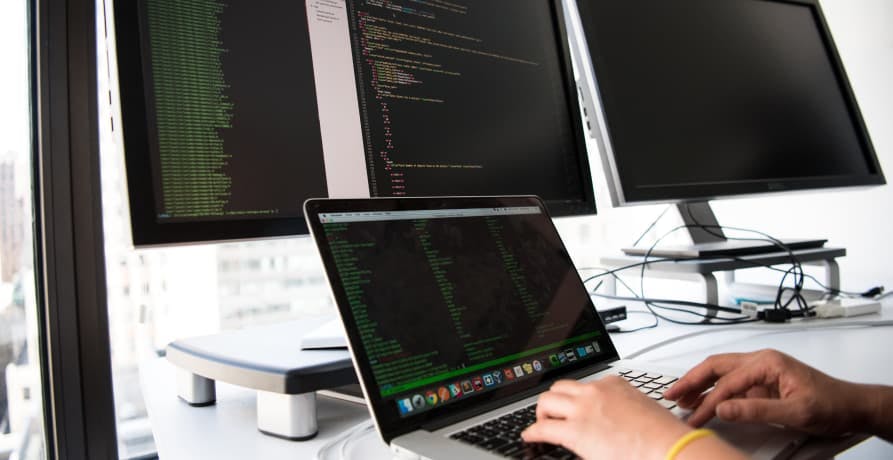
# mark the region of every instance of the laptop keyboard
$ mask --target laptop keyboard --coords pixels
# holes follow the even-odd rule
[[[676,407],[675,402],[664,399],[663,394],[669,387],[673,383],[678,379],[674,377],[640,371],[624,369],[617,369],[617,373],[625,379],[632,385],[662,406],[669,410]]]
[[[497,418],[450,435],[452,439],[470,444],[508,458],[519,459],[565,460],[578,458],[574,453],[562,447],[543,443],[525,443],[519,434],[536,420],[536,403],[523,408]],[[617,373],[642,392],[668,410],[674,408],[676,403],[663,399],[663,393],[678,378],[628,369],[616,369]]]
[[[519,434],[536,420],[536,403],[500,417],[451,435],[450,438],[471,444],[499,455],[516,459],[575,459],[579,457],[563,447],[542,443],[525,443]]]

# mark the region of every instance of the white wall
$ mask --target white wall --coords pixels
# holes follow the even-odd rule
[[[824,237],[830,240],[829,244],[847,247],[848,256],[841,260],[843,289],[862,290],[878,285],[893,289],[893,194],[893,185],[868,189],[822,192],[715,201],[712,205],[723,225],[754,228],[782,237],[799,238]],[[893,0],[822,0],[822,5],[887,179],[893,182],[893,26]],[[599,256],[614,253],[621,247],[629,245],[661,211],[665,205],[611,209],[596,145],[589,144],[599,215],[593,218],[566,219],[558,225],[573,250],[585,252],[574,256],[579,265],[593,265]],[[677,217],[671,212],[664,219],[670,227]]]

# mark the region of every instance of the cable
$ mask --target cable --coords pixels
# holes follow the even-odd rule
[[[801,323],[795,324],[752,326],[741,326],[722,329],[723,332],[745,330],[796,332],[815,329],[830,329],[848,327],[888,327],[893,326],[893,320],[884,320],[880,321],[854,321],[826,324],[807,324]],[[705,329],[677,336],[671,338],[643,348],[627,355],[624,359],[635,359],[645,354],[668,345],[699,336],[715,332],[718,329]]]
[[[691,301],[667,299],[659,299],[638,297],[626,297],[606,294],[590,293],[590,295],[602,298],[621,301],[633,301],[664,304],[712,309],[723,312],[740,314],[740,311],[732,308],[705,303]],[[693,314],[700,316],[708,316],[700,313],[687,310],[680,310],[683,312]],[[719,318],[709,317],[716,319],[731,319],[729,318]],[[670,307],[661,307],[668,310]]]
[[[840,294],[867,297],[876,297],[883,292],[883,287],[877,287],[860,294],[829,288],[812,276],[805,273],[795,253],[784,243],[768,234],[756,230],[733,227],[700,224],[691,211],[690,206],[686,203],[686,209],[692,222],[697,225],[681,225],[674,228],[656,240],[644,255],[644,261],[610,270],[597,267],[603,272],[584,279],[584,284],[601,277],[611,275],[628,290],[635,298],[612,296],[596,293],[602,281],[591,291],[591,295],[616,300],[643,302],[648,311],[656,319],[653,324],[635,329],[616,332],[625,333],[658,327],[660,319],[677,324],[700,325],[721,325],[725,326],[759,321],[782,322],[793,317],[803,317],[812,315],[812,310],[802,293],[805,279],[809,278],[825,290],[827,295],[836,296]],[[791,267],[786,270],[779,269],[771,265],[750,261],[739,257],[732,257],[733,260],[750,264],[755,267],[764,267],[784,274],[779,284],[773,308],[778,312],[769,311],[761,312],[757,319],[747,316],[732,318],[713,316],[679,308],[668,307],[667,305],[701,308],[729,313],[741,313],[737,310],[707,303],[647,298],[644,293],[645,268],[652,263],[703,260],[710,260],[706,258],[664,258],[649,260],[651,254],[661,241],[673,233],[684,228],[699,228],[710,234],[730,240],[770,242],[788,254],[791,260]],[[636,292],[619,277],[616,273],[636,267],[640,268],[640,292]],[[655,309],[691,315],[701,318],[698,322],[682,321],[659,314]],[[730,237],[714,232],[713,229],[737,231],[758,234],[761,238]],[[636,242],[636,244],[655,226],[669,208],[667,208],[649,226]],[[789,276],[794,279],[793,287],[785,286]],[[796,310],[791,311],[791,306],[796,306]]]
[[[651,308],[646,312],[631,312],[634,313],[649,314],[656,320],[652,324],[629,330],[624,330],[614,331],[614,333],[630,333],[657,327],[660,319],[677,324],[691,325],[695,324],[700,325],[706,324],[719,325],[739,324],[742,322],[753,322],[757,321],[750,318],[731,318],[713,317],[693,311],[661,306],[654,303],[653,307],[697,316],[703,319],[699,322],[689,322],[676,320],[657,313]],[[612,275],[618,283],[619,283],[633,295],[634,299],[611,296],[615,298],[636,301],[642,301],[644,300],[621,278],[615,273],[621,270],[630,268],[629,266],[618,269],[610,270],[603,268],[585,268],[585,270],[594,270],[592,269],[604,270],[604,273],[587,278],[585,282],[589,281],[608,274]],[[716,319],[724,321],[736,321],[732,323],[706,323],[702,320],[708,320],[710,319]],[[592,290],[591,295],[601,297],[604,295],[595,292],[602,285],[602,281]],[[709,308],[712,306],[693,302],[689,303],[699,307]],[[656,260],[647,262],[647,263],[656,262]],[[641,264],[633,264],[633,266],[637,266]]]
[[[598,270],[603,272],[589,277],[583,280],[584,284],[601,277],[614,274],[626,270],[639,267],[643,265],[647,265],[664,262],[675,262],[693,260],[690,258],[657,258],[648,261],[635,263],[613,269],[609,269],[604,267],[585,267],[578,269],[581,271],[587,271]]]
[[[826,285],[813,276],[804,273],[803,276],[812,281],[822,289],[824,290],[826,294],[851,296],[854,297],[864,297],[875,289],[883,289],[879,287],[860,293],[831,288]],[[786,270],[779,269],[774,266],[753,261],[739,257],[732,257],[732,260],[741,263],[750,264],[752,268],[766,268],[775,271],[784,273]]]
[[[341,444],[339,451],[339,458],[343,460],[346,449],[345,445],[358,433],[363,433],[374,428],[374,426],[371,420],[366,420],[349,428],[319,448],[316,454],[316,460],[327,460],[328,456],[328,451],[332,449],[335,445]]]
[[[645,263],[641,266],[640,279],[640,295],[643,299],[647,299],[644,288],[645,270],[649,257],[661,241],[673,233],[683,228],[698,228],[717,237],[729,240],[752,241],[767,241],[787,252],[791,259],[792,268],[788,270],[780,283],[774,306],[776,310],[783,310],[777,313],[765,312],[763,319],[774,322],[783,321],[791,317],[789,306],[795,301],[802,315],[806,317],[809,313],[809,308],[801,293],[804,280],[802,266],[792,250],[781,241],[765,233],[756,230],[731,227],[725,227],[717,225],[705,225],[698,222],[691,211],[690,206],[686,203],[686,209],[692,222],[697,225],[684,225],[678,226],[657,239],[644,255]],[[714,229],[723,230],[723,229],[757,234],[763,238],[750,238],[728,237],[713,231]],[[660,306],[656,303],[643,300],[645,307],[657,316],[653,309]],[[788,275],[794,275],[794,288],[787,288],[784,284]],[[784,301],[784,294],[788,291],[792,292],[791,297]],[[699,324],[710,324],[710,318]],[[741,322],[751,322],[742,318]]]
[[[637,332],[643,330],[655,328],[659,325],[659,317],[653,314],[653,312],[643,312],[633,311],[629,313],[640,313],[649,314],[653,317],[654,321],[652,324],[629,330],[618,330],[613,332],[618,334]],[[605,274],[610,274],[615,278],[616,282],[621,284],[625,288],[631,292],[635,297],[637,295],[634,290],[621,278],[617,275],[615,271],[604,269],[602,270],[607,270]],[[602,284],[601,282],[592,290],[593,294]]]
[[[657,313],[655,308],[671,311],[679,311],[679,309],[673,309],[659,304],[666,303],[678,305],[699,307],[708,309],[714,309],[718,311],[727,311],[731,309],[716,309],[717,305],[700,304],[693,302],[688,302],[681,304],[676,301],[667,302],[653,301],[658,299],[649,299],[645,294],[644,284],[645,276],[645,268],[648,264],[650,255],[661,242],[673,233],[684,228],[694,227],[689,225],[682,225],[676,227],[658,238],[655,242],[646,252],[644,256],[644,260],[640,268],[640,287],[638,295],[645,306],[656,318],[662,319],[675,324],[722,325],[734,324],[736,322],[752,322],[751,318],[722,319],[720,323],[712,322],[717,319],[704,315],[698,315],[704,319],[699,322],[691,322],[676,320]]]
[[[654,263],[672,261],[687,261],[693,259],[687,258],[667,258],[663,259],[656,259],[629,265],[615,269],[587,267],[580,270],[602,270],[603,273],[591,276],[583,280],[584,284],[603,276],[611,275],[629,291],[635,298],[622,297],[616,296],[610,296],[594,293],[602,285],[602,281],[593,289],[591,295],[619,300],[648,302],[652,303],[656,302],[674,304],[709,309],[714,309],[731,313],[740,313],[740,311],[726,307],[710,304],[696,302],[669,300],[662,301],[653,299],[644,299],[617,275],[618,272],[637,267]],[[652,305],[652,307],[694,315],[707,319],[712,318],[722,320],[737,320],[732,318],[719,318],[688,310],[679,309],[657,305]],[[675,322],[674,320],[657,315],[655,315],[671,322]],[[702,324],[700,323],[679,323],[682,324]]]
[[[691,221],[695,223],[696,227],[716,237],[727,240],[746,241],[767,241],[787,252],[791,259],[792,269],[791,269],[794,274],[794,287],[792,296],[786,303],[782,304],[782,298],[785,291],[784,282],[786,280],[788,273],[782,278],[776,298],[775,309],[786,309],[791,302],[795,300],[803,312],[806,313],[805,305],[807,304],[801,293],[804,280],[803,276],[802,266],[792,250],[780,240],[766,233],[754,230],[731,227],[725,227],[717,225],[705,225],[700,223],[691,210],[690,203],[685,203],[685,208]],[[764,238],[734,238],[723,235],[724,229],[754,233]],[[720,233],[713,232],[718,229]]]
[[[341,445],[339,452],[339,460],[345,460],[348,458],[347,451],[349,445],[355,440],[364,435],[368,432],[374,430],[374,426],[370,421],[367,425],[351,433],[344,441]]]
[[[673,206],[669,205],[659,214],[639,237],[635,241],[632,246],[636,248],[641,241],[657,224],[663,217]]]

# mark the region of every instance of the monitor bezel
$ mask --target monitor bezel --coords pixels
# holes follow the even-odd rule
[[[143,56],[146,51],[141,40],[140,1],[115,1],[113,7],[118,77],[118,91],[121,109],[120,127],[123,131],[126,183],[130,213],[132,241],[135,247],[148,247],[237,241],[306,235],[308,230],[303,216],[256,219],[213,219],[195,222],[159,222],[156,213],[157,206],[152,175],[150,133],[153,121],[149,119]],[[582,119],[578,106],[577,91],[567,38],[567,32],[560,6],[560,0],[548,0],[553,6],[553,22],[564,79],[566,106],[570,116],[583,197],[581,201],[550,201],[546,203],[553,215],[566,216],[596,214],[596,205]]]
[[[118,87],[121,109],[121,126],[124,136],[125,165],[133,245],[138,247],[245,240],[250,239],[306,235],[308,231],[303,216],[269,218],[265,219],[228,219],[193,222],[179,222],[159,223],[156,214],[157,207],[152,176],[150,133],[153,121],[149,119],[143,63],[144,48],[141,39],[140,9],[142,1],[115,1],[113,6],[118,76]]]
[[[873,172],[865,175],[812,176],[711,183],[692,185],[649,186],[647,191],[643,191],[623,182],[620,176],[609,128],[610,121],[602,103],[595,65],[592,60],[583,23],[583,13],[579,10],[587,8],[588,3],[574,0],[567,0],[565,12],[569,22],[575,25],[571,40],[579,39],[583,46],[574,48],[574,58],[580,72],[580,87],[583,95],[585,111],[592,114],[587,121],[591,135],[598,147],[613,207],[665,203],[699,202],[725,198],[744,197],[832,189],[885,185],[886,181],[869,133],[835,43],[818,0],[750,0],[753,1],[793,4],[810,8],[838,81],[838,85],[856,129],[856,133],[865,151],[866,163]]]

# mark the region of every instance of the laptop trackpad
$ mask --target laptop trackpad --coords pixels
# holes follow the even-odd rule
[[[751,458],[757,460],[778,460],[791,458],[794,453],[802,446],[810,435],[779,427],[754,424],[733,424],[714,419],[706,427],[713,430],[724,439],[747,454]]]

